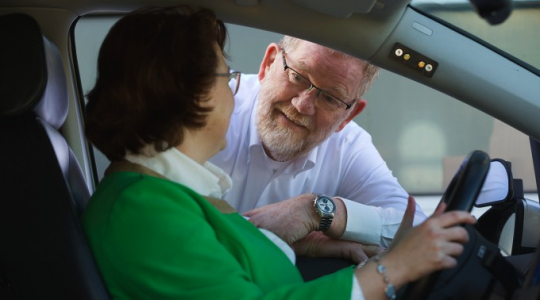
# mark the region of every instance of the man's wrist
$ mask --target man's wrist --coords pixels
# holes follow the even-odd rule
[[[324,231],[324,234],[330,237],[335,238],[341,238],[344,234],[347,222],[347,212],[346,207],[343,201],[340,197],[330,197],[333,199],[336,206],[336,210],[334,214],[334,218],[330,227],[328,230]],[[308,221],[306,222],[309,232],[318,230],[321,219],[321,216],[317,213],[313,206],[313,202],[316,196],[312,194],[305,194],[302,204],[304,211],[307,216]]]
[[[336,207],[333,199],[328,196],[321,194],[317,194],[313,193],[315,197],[313,202],[313,206],[315,210],[320,217],[319,227],[318,225],[317,231],[321,231],[323,232],[327,231],[330,227],[333,221],[335,215]]]
[[[341,238],[345,231],[347,219],[347,212],[346,207],[343,201],[340,197],[330,197],[333,199],[336,206],[336,209],[331,227],[323,233],[326,235],[333,238]]]
[[[320,223],[321,217],[318,215],[313,206],[313,202],[315,198],[314,194],[306,194],[305,198],[304,196],[303,206],[305,213],[307,216],[307,220],[309,220],[306,225],[308,228],[309,232],[316,231],[317,231],[318,228]]]

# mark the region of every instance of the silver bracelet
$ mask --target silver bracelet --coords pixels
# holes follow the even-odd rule
[[[364,266],[370,261],[368,260],[364,260],[366,261],[363,261],[356,266],[356,269],[360,269]]]
[[[392,300],[396,299],[395,289],[393,285],[390,282],[387,275],[386,268],[381,264],[380,263],[380,257],[381,256],[377,255],[374,258],[375,263],[376,261],[377,267],[377,272],[381,274],[386,285],[385,290],[385,295],[386,295],[388,299],[392,299]]]

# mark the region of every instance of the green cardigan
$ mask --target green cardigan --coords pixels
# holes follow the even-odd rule
[[[298,271],[282,251],[254,226],[237,213],[221,213],[203,197],[186,187],[168,180],[133,172],[118,172],[106,176],[91,199],[83,217],[83,225],[100,270],[110,293],[116,299],[325,299],[350,299],[352,284],[353,268],[348,268],[305,284]]]

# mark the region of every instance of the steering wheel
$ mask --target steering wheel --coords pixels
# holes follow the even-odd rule
[[[490,157],[484,152],[479,150],[475,150],[466,157],[444,193],[441,200],[447,204],[446,211],[458,210],[470,212],[479,194],[482,187],[490,166]],[[465,246],[464,252],[458,260],[458,265],[454,268],[433,273],[407,285],[399,294],[399,299],[427,299],[433,289],[439,278],[447,278],[452,276],[448,273],[454,273],[462,266],[464,258],[462,258],[465,254],[471,252],[466,246],[472,245],[471,240]],[[471,237],[471,228],[466,228]]]

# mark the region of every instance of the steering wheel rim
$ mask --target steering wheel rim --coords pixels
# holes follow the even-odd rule
[[[465,159],[443,195],[441,201],[444,201],[447,205],[446,211],[458,210],[459,211],[466,211],[470,212],[480,192],[490,167],[490,157],[484,152],[479,150],[475,150],[468,155]]]
[[[489,169],[490,163],[490,157],[484,152],[479,150],[475,150],[466,157],[441,198],[441,202],[445,202],[447,206],[445,211],[457,210],[470,212],[476,199],[480,192]],[[442,271],[438,271],[409,284],[399,294],[401,299],[427,299]]]

